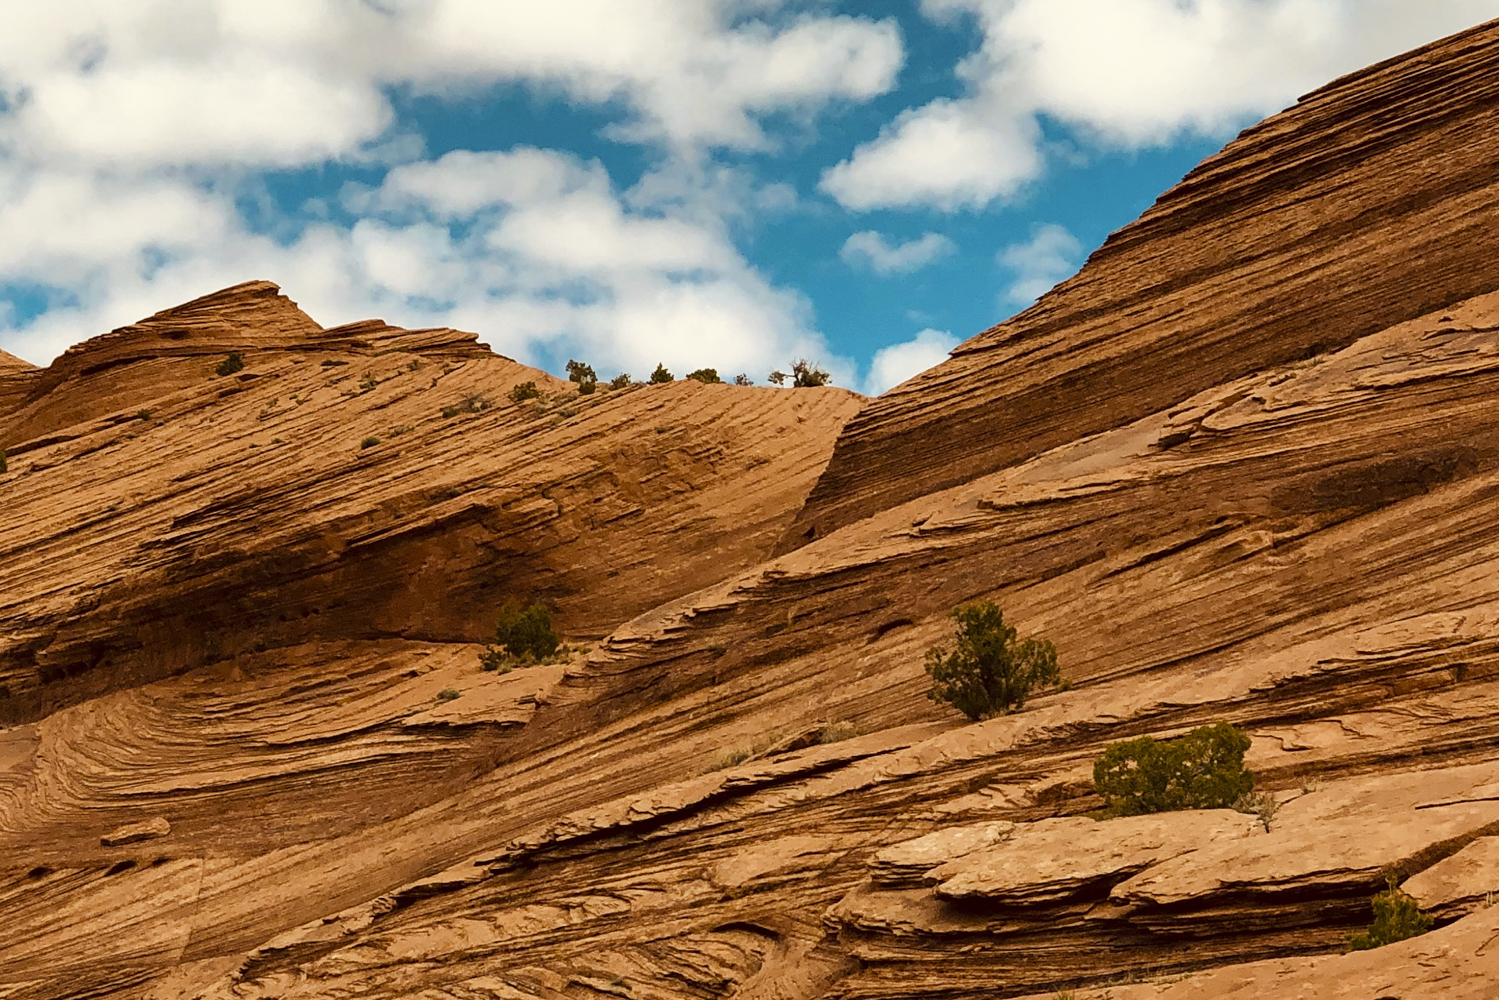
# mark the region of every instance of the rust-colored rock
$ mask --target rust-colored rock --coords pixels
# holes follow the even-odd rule
[[[1066,288],[848,422],[833,463],[802,507],[860,398],[838,390],[764,390],[683,383],[589,396],[448,331],[398,331],[376,322],[322,331],[268,285],[240,285],[74,350],[55,372],[0,364],[0,385],[25,385],[24,406],[0,413],[11,469],[0,481],[0,672],[12,725],[0,732],[0,991],[14,1000],[60,996],[568,1000],[1079,997],[1102,1000],[1317,997],[1488,998],[1495,976],[1494,844],[1499,831],[1499,342],[1492,113],[1497,24],[1341,80],[1241,138],[1115,239]],[[1099,819],[1091,764],[1112,740],[1177,734],[1220,720],[1247,730],[1260,810]],[[1071,689],[1040,693],[1019,713],[972,724],[926,697],[923,652],[950,637],[953,605],[993,598],[1022,630],[1054,639]],[[551,600],[571,644],[558,661],[501,674],[478,670],[479,642],[503,597]],[[1341,954],[1390,877],[1432,912],[1435,931],[1371,953]],[[154,816],[171,817],[171,836],[107,847],[100,838]],[[540,402],[506,398],[524,380],[542,389]],[[213,374],[231,349],[245,370]]]
[[[1136,221],[1112,235],[1081,271],[1022,314],[959,345],[951,359],[887,392],[847,424],[828,468],[783,544],[785,550],[878,511],[1024,460],[1056,446],[1163,411],[1212,386],[1337,350],[1369,334],[1499,287],[1499,234],[1489,222],[1499,211],[1499,138],[1491,111],[1499,101],[1499,32],[1492,23],[1337,80],[1248,131],[1199,166]]]
[[[153,817],[151,819],[126,825],[101,836],[100,841],[101,845],[107,847],[124,846],[167,836],[171,831],[170,822],[163,817]]]

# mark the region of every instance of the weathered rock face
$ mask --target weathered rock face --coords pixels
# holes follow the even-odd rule
[[[1490,24],[1339,80],[1250,130],[1204,162],[1136,221],[1113,235],[1080,272],[1024,313],[959,345],[951,359],[882,395],[846,426],[827,470],[782,545],[783,551],[875,512],[1023,461],[1050,448],[1163,411],[1212,386],[1341,348],[1369,334],[1499,287],[1499,234],[1490,223],[1499,211],[1499,138],[1492,113],[1499,100],[1499,30]]]
[[[763,558],[825,460],[832,431],[859,406],[859,397],[841,390],[796,395],[686,382],[655,389],[578,395],[574,386],[495,355],[457,331],[404,331],[373,322],[323,331],[266,282],[238,286],[73,348],[33,382],[28,403],[0,424],[11,467],[3,480],[10,525],[0,541],[0,705],[16,718],[122,684],[137,683],[242,652],[321,638],[480,640],[502,599],[551,599],[574,634],[600,633],[652,605],[708,584]],[[548,393],[540,401],[509,402],[508,391],[527,380]],[[215,375],[232,346],[243,357],[243,371]]]
[[[266,334],[184,355],[107,341],[130,380],[80,361],[59,380],[0,420],[11,454],[0,556],[0,654],[16,724],[0,733],[1,979],[7,997],[578,999],[1051,998],[1452,997],[1492,996],[1499,800],[1499,296],[1484,212],[1494,170],[1477,98],[1491,87],[1497,25],[1343,80],[1241,138],[1097,256],[1069,286],[999,333],[854,418],[804,515],[816,537],[768,560],[860,400],[834,390],[764,391],[683,383],[586,398],[451,331],[312,330],[264,285],[243,286],[162,316],[270,313]],[[1260,810],[1101,819],[1091,764],[1111,741],[1222,721],[1249,731]],[[923,651],[949,638],[953,605],[997,599],[1011,622],[1055,640],[1071,689],[1036,696],[1021,713],[971,724],[926,699]],[[501,596],[550,597],[573,635],[608,636],[565,662],[498,675],[478,671],[475,646]],[[1370,953],[1340,954],[1392,877],[1438,920],[1431,934]],[[138,385],[148,374],[170,391],[91,410],[93,394]],[[977,413],[1010,429],[980,449]],[[212,376],[226,350],[243,351],[244,372]],[[528,379],[545,391],[539,405],[505,398]],[[1414,168],[1441,138],[1446,158]]]
[[[40,369],[0,349],[0,417],[6,416],[22,406],[32,386],[41,373]]]

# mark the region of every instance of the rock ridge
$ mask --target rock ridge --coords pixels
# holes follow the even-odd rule
[[[958,345],[950,359],[880,396],[844,427],[833,458],[780,547],[783,552],[870,514],[1022,461],[1058,444],[1117,427],[1233,379],[1342,348],[1360,337],[1499,287],[1499,237],[1480,221],[1499,211],[1499,141],[1487,125],[1499,92],[1499,22],[1492,22],[1336,81],[1246,132],[1197,168],[1136,221],[1112,235],[1081,270],[1023,313]]]

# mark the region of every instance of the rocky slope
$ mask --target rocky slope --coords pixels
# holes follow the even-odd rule
[[[25,397],[0,422],[11,460],[0,545],[0,653],[11,725],[0,734],[1,986],[6,997],[396,998],[506,1000],[1084,997],[1117,1000],[1306,996],[1479,999],[1499,980],[1499,760],[1499,285],[1483,201],[1498,170],[1476,94],[1490,83],[1497,24],[1342,80],[1238,139],[1034,310],[867,408],[847,392],[675,384],[585,398],[452,332],[317,327],[266,284],[243,285],[81,346],[44,373],[12,365]],[[1278,808],[1098,820],[1090,764],[1110,741],[1224,720],[1251,733],[1250,765]],[[922,652],[949,635],[951,607],[982,596],[1057,644],[1072,688],[1039,696],[1021,713],[973,724],[925,698]],[[550,598],[574,638],[607,637],[567,663],[494,675],[477,670],[475,641],[506,596]],[[1431,934],[1371,952],[1341,954],[1388,877],[1398,880],[1438,922]],[[510,404],[508,388],[530,379],[548,392],[539,403]],[[228,350],[244,353],[242,373],[212,374]]]
[[[1499,235],[1490,223],[1499,208],[1499,138],[1492,113],[1499,100],[1499,33],[1489,24],[1335,82],[1245,132],[1165,194],[1140,219],[1114,234],[1079,273],[1024,313],[959,345],[951,359],[883,395],[851,422],[783,550],[881,509],[1023,460],[1055,446],[1165,410],[1209,387],[1346,346],[1357,339],[1499,285]]]

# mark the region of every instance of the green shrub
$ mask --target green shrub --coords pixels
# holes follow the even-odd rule
[[[136,418],[143,421],[149,421],[152,415],[150,409],[140,409],[136,415]]]
[[[1105,798],[1111,815],[1125,816],[1188,809],[1230,808],[1253,789],[1253,774],[1242,767],[1244,754],[1251,744],[1247,735],[1226,722],[1200,727],[1177,739],[1162,741],[1146,736],[1110,745],[1094,766],[1094,781],[1097,792]]]
[[[373,434],[362,439],[359,447],[363,450],[378,445],[381,439]]]
[[[621,373],[607,383],[609,388],[615,390],[626,388],[631,384],[631,376],[627,373]]]
[[[1433,921],[1430,916],[1421,913],[1414,898],[1399,889],[1393,876],[1387,876],[1387,890],[1374,895],[1372,902],[1374,920],[1367,931],[1349,934],[1347,939],[1349,951],[1367,950],[1421,935],[1431,929]]]
[[[500,611],[494,637],[480,658],[482,670],[508,672],[513,666],[522,666],[546,661],[556,656],[562,637],[552,629],[550,611],[542,604],[533,604],[522,611],[516,602],[506,602]]]
[[[449,687],[439,691],[436,697],[438,701],[443,702],[454,700],[460,697],[460,693],[457,689]]]
[[[768,380],[777,385],[784,385],[788,377],[792,379],[792,388],[827,386],[830,380],[829,373],[813,362],[803,359],[793,361],[791,375],[776,369],[769,374]]]
[[[658,365],[649,378],[649,382],[653,384],[659,384],[668,383],[674,381],[674,377],[670,371],[665,368],[664,364],[658,362]]]
[[[240,352],[231,352],[225,359],[216,366],[215,371],[218,376],[230,376],[240,371],[245,367]]]
[[[722,379],[719,376],[716,369],[710,368],[702,368],[689,373],[686,378],[708,384],[722,383]]]
[[[597,375],[591,366],[579,361],[570,359],[565,366],[570,381],[577,383],[592,382],[597,382]]]
[[[527,381],[516,384],[508,393],[508,397],[511,402],[518,404],[530,399],[536,399],[540,397],[541,393],[534,381]]]
[[[596,391],[597,385],[596,381],[586,381],[578,383],[578,391],[580,395],[591,395]]]
[[[945,701],[975,720],[986,719],[1020,709],[1033,688],[1061,681],[1055,646],[1047,640],[1019,639],[1017,629],[1004,623],[1002,611],[992,602],[986,601],[959,607],[951,613],[956,623],[956,649],[951,653],[935,645],[926,653],[926,671],[934,683],[928,697],[935,701]]]

